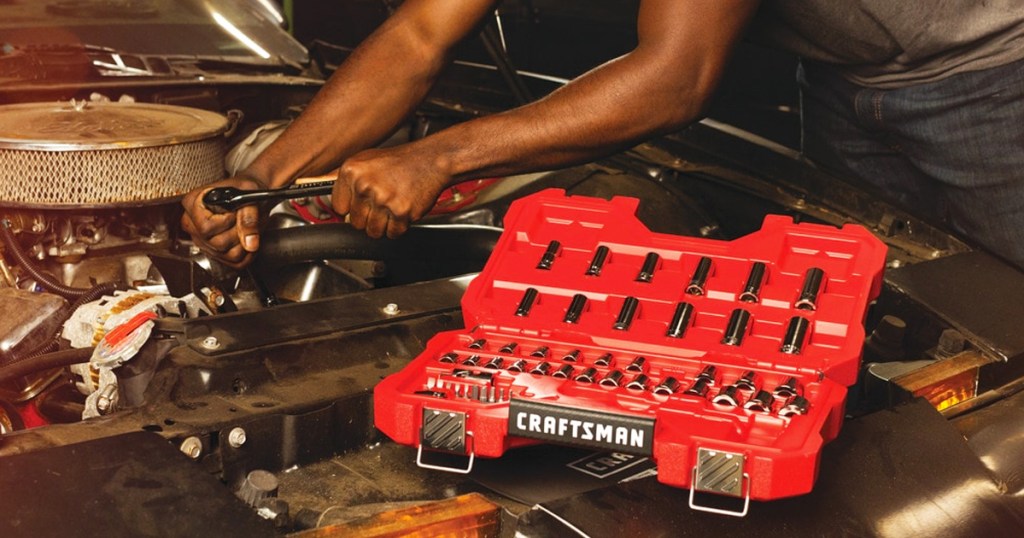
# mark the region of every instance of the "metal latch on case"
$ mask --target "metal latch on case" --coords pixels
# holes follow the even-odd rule
[[[454,411],[437,410],[424,407],[422,411],[422,424],[416,462],[419,467],[462,474],[468,474],[471,470],[475,459],[470,443],[473,433],[467,430],[467,413]],[[423,462],[424,447],[432,451],[453,454],[468,454],[468,461],[465,468],[453,467],[428,463]]]
[[[744,454],[727,452],[705,448],[699,448],[697,452],[697,462],[692,471],[689,504],[691,509],[720,514],[741,517],[745,516],[749,508],[750,494],[750,477],[744,470],[745,458]],[[742,498],[743,502],[742,510],[737,511],[695,504],[695,495],[697,491]]]

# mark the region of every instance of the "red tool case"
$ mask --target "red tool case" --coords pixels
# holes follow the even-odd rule
[[[468,467],[448,470],[468,473],[474,457],[498,457],[511,447],[549,442],[646,455],[657,461],[659,482],[693,490],[764,500],[804,494],[813,487],[822,444],[838,435],[847,387],[855,382],[859,367],[866,307],[879,294],[886,247],[862,227],[797,224],[785,216],[767,216],[760,231],[730,242],[653,233],[636,219],[637,199],[617,197],[610,201],[566,194],[553,188],[515,202],[507,214],[504,232],[482,273],[471,282],[462,301],[466,330],[440,333],[430,340],[425,351],[400,372],[386,378],[375,389],[375,425],[396,442],[419,448],[418,463],[426,450],[469,455]]]

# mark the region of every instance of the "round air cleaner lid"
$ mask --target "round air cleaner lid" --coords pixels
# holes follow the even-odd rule
[[[159,104],[75,101],[58,103],[33,103],[0,106],[0,207],[73,208],[152,204],[168,202],[193,189],[224,178],[224,133],[228,127],[228,120],[219,114],[197,109]]]
[[[117,149],[158,146],[202,140],[223,133],[228,128],[228,120],[222,115],[204,110],[168,105],[137,103],[72,102],[55,103],[31,103],[0,106],[0,148],[48,151],[77,151],[103,149]]]

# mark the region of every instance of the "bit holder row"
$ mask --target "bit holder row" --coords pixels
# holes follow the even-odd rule
[[[660,397],[695,397],[709,402],[721,408],[740,408],[751,412],[768,413],[776,412],[783,417],[807,414],[810,404],[797,377],[790,376],[774,381],[772,388],[764,375],[749,369],[738,374],[722,374],[719,366],[705,365],[697,375],[688,376],[677,368],[668,369],[663,366],[652,366],[645,356],[617,357],[614,353],[597,350],[585,353],[580,349],[573,349],[561,356],[561,362],[554,362],[550,347],[545,345],[535,346],[526,358],[517,358],[516,352],[525,348],[517,342],[506,342],[495,350],[505,356],[487,356],[488,340],[479,337],[466,346],[472,353],[447,352],[438,357],[437,362],[446,367],[460,366],[452,371],[456,377],[493,380],[500,376],[499,371],[504,371],[513,376],[512,385],[519,374],[553,378],[581,385],[593,385],[604,390],[624,389],[634,394],[647,394]],[[472,387],[451,393],[453,397],[489,403],[505,401],[506,389],[492,387],[489,393]],[[427,390],[438,390],[445,385],[443,375],[438,375],[436,384],[433,377],[426,379]],[[722,378],[734,377],[729,384],[723,384]],[[436,394],[432,396],[444,398],[447,394]],[[597,356],[592,361],[586,356]]]

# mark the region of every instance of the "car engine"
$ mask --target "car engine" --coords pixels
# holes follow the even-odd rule
[[[56,349],[55,331],[85,303],[103,299],[106,306],[90,313],[92,318],[69,330],[79,332],[69,338],[75,347],[93,347],[113,324],[102,325],[102,321],[121,310],[136,308],[155,295],[146,289],[161,284],[154,279],[147,253],[168,249],[176,223],[175,202],[182,193],[223,176],[224,138],[229,121],[219,114],[183,107],[136,103],[129,99],[122,103],[104,100],[6,105],[0,115],[0,149],[4,255],[13,263],[3,263],[4,292],[9,295],[5,308],[4,366],[8,366]],[[15,404],[35,397],[55,379],[52,371],[9,382],[4,396]]]

